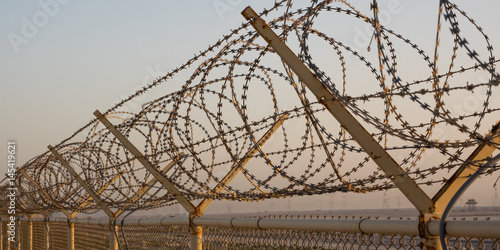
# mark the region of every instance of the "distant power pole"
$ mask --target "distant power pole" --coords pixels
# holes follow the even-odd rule
[[[387,196],[387,192],[384,192],[383,202],[382,205],[382,209],[389,209],[388,199]]]
[[[494,191],[495,191],[492,203],[492,206],[500,206],[499,200],[498,198],[497,189],[499,188],[495,188]]]
[[[346,210],[346,196],[344,193],[343,198],[343,210]]]

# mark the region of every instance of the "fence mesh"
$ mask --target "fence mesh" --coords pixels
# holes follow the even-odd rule
[[[109,228],[106,226],[95,225],[83,224],[77,223],[79,224],[75,224],[75,249],[90,250],[104,249],[109,249]]]
[[[44,246],[45,240],[45,233],[46,223],[44,222],[33,222],[33,233],[32,231],[33,239],[33,245],[36,246]]]
[[[419,238],[414,236],[404,235],[383,235],[379,234],[367,235],[355,233],[316,231],[290,230],[279,229],[265,230],[224,227],[205,227],[203,245],[205,249],[242,249],[246,248],[259,249],[358,249],[418,249]]]
[[[123,227],[118,227],[117,232],[120,242],[121,249],[189,249],[190,228],[187,226],[125,226]]]
[[[51,238],[51,244],[54,250],[55,249],[63,249],[67,248],[68,240],[68,223],[54,222],[50,222],[50,232],[52,237]]]
[[[369,235],[357,233],[305,230],[269,229],[268,230],[217,226],[203,227],[203,249],[401,249],[406,250],[419,249],[420,237],[413,235],[401,235],[373,234]],[[190,237],[190,226],[116,226],[116,232],[112,232],[118,239],[120,249],[189,249]],[[46,234],[50,249],[68,249],[68,223],[56,222],[32,222],[33,249],[44,249]],[[75,225],[75,249],[109,249],[111,231],[108,226],[93,225],[79,223]],[[461,237],[446,237],[449,249],[469,249],[500,250],[500,239]],[[28,222],[23,222],[16,228],[19,241],[10,244],[12,249],[28,249]],[[2,249],[7,249],[7,222],[1,221],[2,239]]]
[[[19,233],[18,237],[20,237],[19,240],[19,241],[21,244],[21,249],[29,249],[26,247],[28,247],[26,243],[24,242],[27,242],[29,235],[29,222],[24,221],[20,221],[22,222],[19,222],[20,226],[18,231]]]

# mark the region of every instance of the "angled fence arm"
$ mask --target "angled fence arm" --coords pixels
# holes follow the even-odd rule
[[[213,188],[212,192],[217,193],[221,191],[227,184],[233,180],[238,173],[242,171],[243,168],[267,141],[289,116],[288,114],[281,115],[279,118],[273,125],[258,141],[255,146],[252,147],[239,161],[234,163],[231,169],[221,181]],[[209,198],[205,198],[197,207],[198,213],[201,214],[206,210],[213,201],[213,199]]]
[[[49,145],[48,147],[49,149],[56,158],[61,164],[75,179],[86,191],[99,206],[109,217],[109,219],[114,218],[114,214],[109,208],[101,199],[87,184],[78,174],[64,158],[59,154],[55,148]]]
[[[177,189],[173,183],[169,181],[166,177],[161,174],[159,170],[155,168],[135,146],[119,131],[115,127],[112,123],[97,110],[93,113],[122,144],[126,148],[130,151],[145,168],[155,177],[182,206],[186,209],[188,213],[192,214],[196,214],[196,209],[192,203]]]
[[[110,185],[114,182],[124,173],[125,173],[125,170],[124,170],[119,173],[110,181],[103,186],[98,190],[95,192],[98,196]],[[92,196],[90,196],[83,202],[71,213],[71,217],[69,218],[74,218],[78,210],[79,209],[84,207],[89,203],[92,201]]]
[[[35,200],[25,191],[23,187],[17,184],[15,184],[15,186],[19,191],[20,194],[25,197],[32,206],[36,208],[34,209],[40,209],[43,207],[41,206],[35,202]]]
[[[50,199],[50,197],[46,191],[46,190],[42,188],[38,182],[37,182],[23,170],[21,169],[17,170],[31,183],[47,198],[45,199]],[[57,203],[58,202],[53,201],[53,202],[61,212],[65,214],[68,218],[70,216],[70,212]]]
[[[436,208],[444,210],[447,205],[450,201],[453,196],[456,192],[467,180],[470,176],[479,170],[479,166],[483,165],[487,160],[487,158],[491,156],[497,148],[500,143],[500,123],[497,123],[492,129],[486,138],[491,138],[491,141],[485,142],[477,147],[471,155],[467,159],[465,162],[453,175],[443,186],[436,194],[433,198]]]
[[[317,98],[349,133],[356,141],[401,191],[414,206],[420,211],[434,211],[433,202],[421,188],[408,175],[352,115],[337,99],[314,75],[303,63],[270,28],[249,6],[241,13],[251,24],[259,34],[297,75],[302,82],[308,87]]]
[[[116,217],[117,217],[124,211],[132,205],[158,181],[153,175],[153,178],[136,192],[129,200],[129,201],[125,203],[122,207],[115,212]],[[174,159],[166,166],[160,172],[162,175],[168,172],[177,162],[180,159],[184,156],[184,153],[180,153],[179,156]]]

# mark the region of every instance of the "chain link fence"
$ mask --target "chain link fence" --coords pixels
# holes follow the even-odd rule
[[[151,226],[128,226],[118,227],[118,233],[121,249],[189,249],[189,242],[190,230],[189,226],[180,225],[178,226],[160,226],[155,225]]]
[[[272,229],[265,229],[229,226],[203,226],[203,249],[420,249],[420,236],[410,234],[359,233],[318,230]],[[74,249],[110,249],[110,237],[112,236],[118,239],[118,249],[190,249],[190,225],[160,225],[153,225],[159,223],[144,223],[144,225],[128,225],[111,227],[82,222],[74,223]],[[31,221],[32,249],[68,249],[69,223],[59,222]],[[449,249],[500,249],[500,238],[489,238],[458,236],[446,236]],[[2,249],[29,249],[29,221],[21,221],[16,227],[18,237],[16,242],[7,243],[7,222],[2,220]],[[297,220],[301,219],[284,219],[284,221]],[[386,220],[380,220],[381,224]]]

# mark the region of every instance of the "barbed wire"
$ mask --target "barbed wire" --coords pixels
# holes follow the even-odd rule
[[[367,192],[390,189],[395,187],[386,174],[381,171],[362,148],[313,96],[293,72],[246,22],[177,68],[113,106],[104,114],[144,155],[151,164],[161,171],[172,161],[186,155],[164,174],[188,200],[214,199],[248,201],[339,192]],[[468,154],[479,145],[491,141],[487,129],[499,118],[500,105],[497,90],[500,77],[495,68],[497,63],[488,37],[477,23],[453,3],[440,1],[438,25],[435,34],[434,55],[430,55],[409,39],[383,25],[380,20],[377,2],[373,2],[370,14],[363,14],[347,1],[311,1],[310,6],[294,9],[293,1],[280,1],[268,10],[263,10],[260,15],[273,20],[269,24],[318,78],[396,160],[411,178],[421,185],[432,185],[446,182],[451,171],[465,164],[480,164],[466,161]],[[59,153],[100,197],[108,207],[128,210],[149,209],[177,204],[176,199],[157,183],[151,184],[152,176],[114,135],[95,119],[55,146]],[[15,180],[25,191],[21,204],[22,212],[56,211],[61,208],[86,213],[94,213],[100,209],[95,201],[86,202],[90,196],[48,150],[27,162],[21,169],[37,183],[42,190],[20,173]],[[350,46],[331,30],[316,29],[331,16],[354,24],[373,27],[377,50],[372,52]],[[258,140],[284,115],[288,115],[285,121],[258,151],[247,166],[238,166],[248,151],[255,147]],[[167,84],[177,90],[142,102],[141,110],[127,110],[125,104],[148,92],[162,93],[156,89]],[[241,172],[233,182],[225,184],[220,193],[212,190],[233,167],[241,167]],[[437,54],[442,48],[451,50],[449,64]],[[477,33],[465,34],[458,27],[470,23]],[[472,98],[473,106],[463,111],[464,98]],[[480,37],[486,56],[478,53]],[[499,168],[491,168],[484,174],[491,174]],[[446,23],[451,34],[444,33]],[[415,71],[429,72],[423,76]],[[36,205],[26,199],[30,196]],[[466,40],[466,35],[476,38]]]

